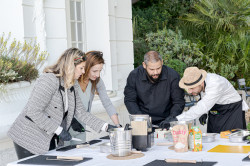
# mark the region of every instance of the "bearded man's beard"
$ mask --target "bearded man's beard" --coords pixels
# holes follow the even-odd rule
[[[160,78],[161,78],[162,72],[159,74],[149,75],[149,72],[148,74],[147,70],[145,70],[146,72],[146,74],[148,78],[152,83],[156,83],[159,82]],[[159,76],[157,78],[153,78],[153,76]]]

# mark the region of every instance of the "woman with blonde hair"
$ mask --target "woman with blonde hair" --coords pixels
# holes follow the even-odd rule
[[[83,52],[76,48],[69,48],[61,55],[56,64],[45,68],[44,73],[37,79],[27,104],[15,121],[8,132],[8,136],[13,140],[18,159],[30,156],[36,154],[43,154],[50,150],[55,148],[57,140],[59,140],[59,144],[63,145],[63,141],[70,141],[72,138],[68,131],[73,117],[76,117],[97,132],[106,131],[110,128],[114,127],[97,118],[85,110],[78,93],[75,89],[77,88],[76,81],[81,75],[85,73],[86,57]]]
[[[80,94],[83,104],[87,109],[90,113],[91,110],[92,102],[94,98],[95,92],[98,94],[105,109],[109,116],[112,120],[116,127],[122,127],[119,123],[119,121],[117,113],[107,94],[106,88],[103,81],[100,77],[100,73],[103,68],[103,66],[105,63],[103,57],[103,53],[99,51],[91,51],[86,53],[87,60],[86,62],[85,71],[86,71],[78,80],[81,89],[78,90],[83,92],[84,93]]]

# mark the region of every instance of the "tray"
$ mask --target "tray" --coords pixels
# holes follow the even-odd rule
[[[243,131],[245,130],[237,132],[236,133],[230,134],[229,139],[230,142],[235,143],[240,143],[245,142],[243,139],[243,137],[249,135],[250,133],[250,131]]]
[[[215,141],[215,137],[217,133],[203,133],[202,136],[202,143],[207,143],[214,142]]]

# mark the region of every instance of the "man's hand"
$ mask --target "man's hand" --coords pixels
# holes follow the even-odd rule
[[[163,121],[160,123],[159,127],[163,129],[167,128],[166,129],[168,130],[170,126],[170,122],[174,121],[178,121],[176,117],[168,116],[170,117],[168,117]]]
[[[85,130],[83,126],[74,118],[73,117],[71,124],[71,126],[74,131],[81,132],[85,132]]]
[[[108,124],[108,126],[106,130],[107,133],[110,129],[117,128],[116,126]]]
[[[64,141],[69,141],[73,138],[72,137],[69,132],[64,129],[63,129],[59,136],[59,140],[60,139]]]
[[[203,114],[199,119],[200,124],[205,125],[206,124],[207,114]]]

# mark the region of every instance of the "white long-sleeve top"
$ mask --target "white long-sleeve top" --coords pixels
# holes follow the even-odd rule
[[[184,112],[178,116],[177,117],[178,121],[186,121],[195,119],[206,113],[216,104],[220,104],[222,105],[229,104],[237,102],[241,100],[241,97],[229,81],[225,78],[216,74],[210,73],[208,73],[204,83],[206,83],[205,92],[201,92],[202,99],[194,106],[189,109],[188,111]],[[244,100],[242,102],[242,110],[246,111],[246,110],[250,109]]]

